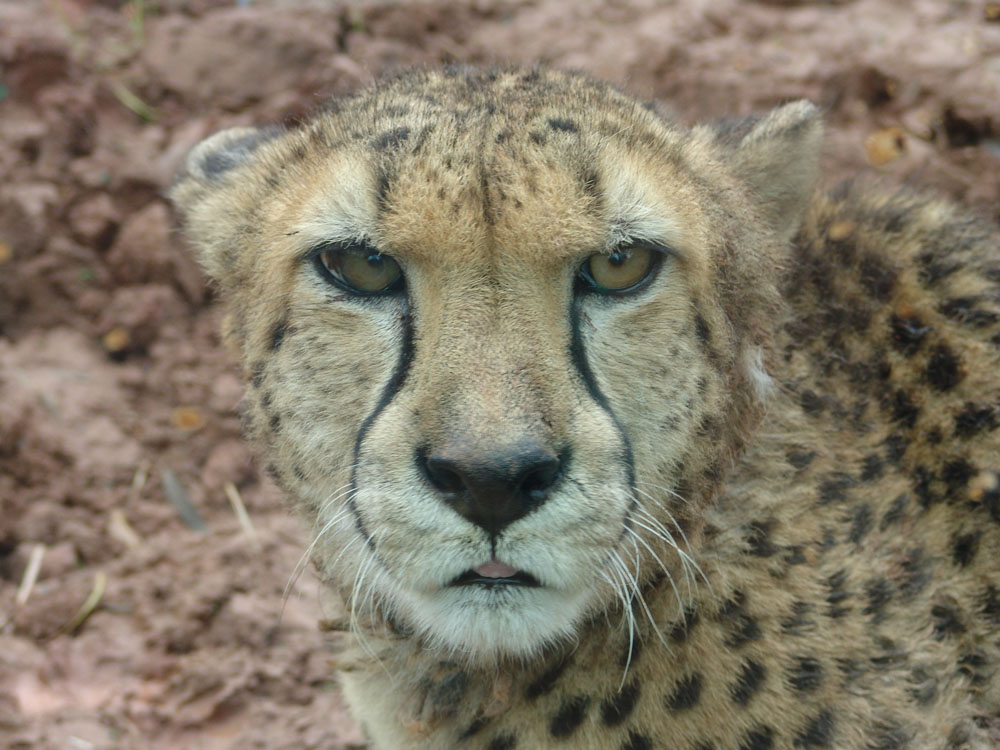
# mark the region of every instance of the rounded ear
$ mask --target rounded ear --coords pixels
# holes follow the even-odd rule
[[[170,199],[179,211],[188,238],[197,250],[199,259],[210,276],[225,286],[233,273],[235,263],[233,234],[239,217],[250,212],[246,190],[234,190],[225,178],[231,171],[250,164],[254,161],[255,153],[262,145],[282,135],[286,131],[277,125],[258,128],[250,127],[232,128],[213,135],[202,141],[191,150],[168,193]]]
[[[214,182],[232,169],[248,161],[260,145],[281,135],[285,131],[281,126],[272,125],[261,127],[235,127],[216,133],[197,144],[189,153],[177,178],[178,183],[190,177],[207,182]]]
[[[764,215],[783,239],[789,240],[798,230],[817,181],[823,129],[819,108],[807,101],[801,100],[780,107],[761,117],[721,123],[713,129],[714,140],[733,149],[726,159],[733,170],[748,186],[756,203],[761,207]]]

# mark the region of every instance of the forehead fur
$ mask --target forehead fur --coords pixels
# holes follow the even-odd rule
[[[313,179],[299,182],[305,186],[298,228],[312,241],[366,238],[390,252],[433,253],[441,249],[440,227],[447,226],[452,243],[467,252],[532,254],[530,237],[545,237],[545,254],[605,250],[632,235],[676,242],[677,224],[645,204],[640,169],[632,169],[607,150],[636,152],[639,160],[677,171],[681,160],[679,137],[663,119],[609,86],[579,76],[551,71],[489,71],[458,69],[412,73],[338,101],[300,132],[290,135],[292,153],[314,153],[318,143],[331,157],[326,169],[310,168]]]

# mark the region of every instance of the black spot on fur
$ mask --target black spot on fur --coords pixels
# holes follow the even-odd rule
[[[892,599],[893,589],[892,585],[886,578],[876,578],[867,582],[865,586],[865,595],[868,602],[861,612],[873,616],[874,621],[878,622],[883,619],[883,608]]]
[[[788,452],[786,456],[788,463],[796,469],[801,470],[805,468],[813,461],[817,454],[815,451],[806,451],[794,450]]]
[[[847,571],[842,569],[828,578],[826,583],[830,591],[826,598],[829,605],[828,615],[832,618],[836,619],[842,617],[850,612],[850,608],[841,605],[842,603],[850,597],[850,593],[846,590],[845,586],[848,576]]]
[[[898,433],[894,433],[886,438],[885,443],[887,460],[894,464],[899,464],[909,446],[909,439],[903,435]]]
[[[800,403],[805,413],[811,416],[815,416],[819,414],[823,411],[825,405],[823,399],[812,390],[806,389],[800,394]]]
[[[882,458],[875,453],[866,457],[863,462],[860,479],[865,482],[875,481],[883,476],[884,472],[884,462]]]
[[[528,700],[533,700],[551,691],[555,686],[558,680],[569,665],[570,659],[564,659],[548,669],[526,688],[525,695]]]
[[[973,532],[967,534],[955,535],[952,540],[952,558],[954,563],[961,567],[967,567],[973,560],[978,550],[980,536],[981,532]]]
[[[272,433],[277,433],[280,431],[281,421],[280,415],[276,414],[271,414],[269,421],[269,427]]]
[[[969,482],[977,473],[976,468],[963,459],[956,459],[946,463],[941,470],[941,478],[947,486],[947,497],[954,499],[958,497],[967,486]]]
[[[772,728],[765,726],[759,726],[753,730],[749,731],[740,745],[740,750],[771,750],[773,744],[774,732]]]
[[[867,256],[859,263],[860,280],[863,287],[878,301],[887,301],[891,295],[896,279],[896,271],[886,266],[873,256]]]
[[[980,297],[959,297],[947,301],[938,308],[941,313],[952,319],[973,327],[982,328],[988,327],[1000,320],[1000,315],[991,311],[978,309],[974,306],[980,301]]]
[[[910,356],[916,353],[927,334],[932,330],[930,326],[924,326],[916,316],[904,317],[893,315],[890,320],[893,347],[905,355]]]
[[[934,489],[932,485],[935,479],[934,473],[925,466],[918,466],[913,470],[914,488],[914,493],[922,507],[927,508],[939,501],[943,498]]]
[[[892,398],[890,404],[892,415],[892,419],[907,428],[911,428],[915,425],[920,413],[920,407],[914,403],[909,394],[905,391],[901,389],[897,389]]]
[[[700,311],[696,311],[694,318],[696,335],[704,348],[708,348],[711,343],[711,330],[709,325]]]
[[[281,319],[274,327],[271,335],[270,346],[272,350],[278,350],[281,346],[288,331],[288,326],[287,321]]]
[[[946,344],[939,344],[933,351],[927,365],[925,375],[929,383],[938,391],[945,392],[955,387],[961,380],[963,376],[960,360]]]
[[[967,651],[961,655],[958,661],[959,665],[958,673],[969,678],[973,685],[985,685],[991,676],[991,672],[984,669],[991,666],[991,662],[982,651],[976,650],[974,651]]]
[[[668,638],[675,643],[681,643],[686,640],[695,626],[699,621],[699,615],[697,610],[686,609],[683,618],[677,621],[673,626],[668,634]]]
[[[605,725],[611,727],[621,724],[632,712],[638,700],[640,692],[640,685],[637,680],[633,680],[623,687],[621,691],[603,701],[600,708],[602,720]]]
[[[955,435],[962,438],[969,438],[985,430],[992,431],[998,426],[998,418],[1000,411],[997,407],[984,406],[966,402],[961,412],[955,416]]]
[[[587,709],[591,700],[586,696],[577,696],[564,701],[550,723],[549,730],[553,737],[562,738],[570,736],[580,725],[586,717]]]
[[[730,688],[732,698],[739,706],[746,706],[766,678],[767,673],[765,667],[756,661],[748,659],[743,664],[736,681]]]
[[[944,640],[947,636],[958,635],[966,632],[966,627],[962,622],[958,611],[953,608],[942,604],[932,606],[931,615],[934,622],[934,636],[936,640]]]
[[[852,510],[850,521],[851,525],[847,540],[858,545],[871,528],[873,524],[873,513],[869,504],[860,504]]]
[[[800,657],[788,671],[788,682],[794,690],[804,693],[812,692],[820,685],[823,679],[823,671],[822,664],[813,657]]]
[[[768,557],[772,556],[777,552],[777,548],[771,540],[770,535],[775,521],[754,521],[749,524],[747,538],[750,554],[759,557]]]
[[[488,750],[512,750],[517,746],[516,737],[510,733],[502,733],[494,737],[491,741],[488,747]]]
[[[856,485],[856,480],[848,474],[841,472],[835,472],[822,482],[819,487],[819,504],[824,505],[836,502],[842,502],[848,500],[849,490]]]
[[[830,747],[834,729],[834,718],[831,712],[824,711],[816,717],[795,737],[794,746],[798,748],[823,748]]]
[[[571,132],[573,133],[578,132],[579,129],[576,123],[570,120],[562,118],[549,118],[547,122],[549,127],[554,131]]]
[[[919,256],[917,260],[921,267],[919,277],[922,283],[926,286],[933,286],[939,281],[949,276],[957,271],[961,268],[961,264],[940,259],[935,253],[931,252]]]
[[[544,133],[536,131],[529,132],[529,138],[536,144],[541,146],[546,145],[547,139]]]
[[[761,637],[761,632],[759,624],[756,619],[745,613],[740,613],[734,618],[732,635],[725,643],[732,648],[737,648],[749,642],[756,640]]]
[[[383,151],[389,148],[397,148],[408,139],[410,132],[409,127],[398,127],[380,134],[373,141],[373,148],[377,151]]]
[[[666,697],[666,706],[670,709],[677,711],[690,709],[697,705],[700,699],[702,684],[701,674],[695,673],[682,678],[675,686],[674,692]]]
[[[630,731],[628,737],[621,746],[621,750],[652,750],[653,747],[652,742],[649,738],[634,731]]]

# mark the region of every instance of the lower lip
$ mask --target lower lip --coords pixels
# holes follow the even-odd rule
[[[492,577],[484,576],[472,570],[468,570],[452,581],[449,586],[463,586],[480,585],[489,587],[498,586],[514,586],[537,587],[541,585],[538,580],[529,574],[522,571],[517,571],[513,575],[504,577]]]

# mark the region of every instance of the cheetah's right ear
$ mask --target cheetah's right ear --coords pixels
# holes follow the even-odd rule
[[[176,185],[187,179],[192,178],[208,182],[218,181],[225,173],[249,160],[260,145],[277,137],[285,132],[283,127],[273,125],[261,127],[235,127],[213,134],[199,143],[188,153],[183,166],[175,181]]]
[[[804,99],[777,108],[762,117],[722,124],[713,129],[715,140],[734,149],[727,159],[736,173],[747,185],[752,195],[773,227],[783,239],[790,240],[799,227],[812,195],[818,175],[823,128],[820,113],[816,106]]]
[[[232,228],[226,218],[238,216],[245,207],[246,191],[223,190],[232,171],[251,164],[261,146],[281,136],[286,131],[278,126],[261,127],[238,127],[225,130],[210,136],[198,144],[189,152],[168,194],[182,217],[185,232],[193,245],[198,248],[201,263],[210,276],[224,284],[232,268]]]

